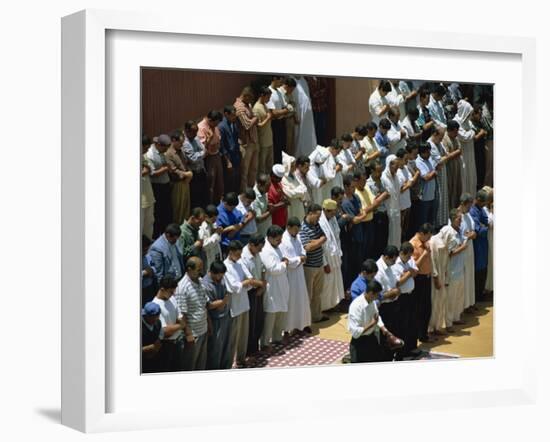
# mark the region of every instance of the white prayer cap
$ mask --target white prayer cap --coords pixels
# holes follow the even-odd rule
[[[276,176],[280,178],[281,178],[284,176],[285,170],[284,166],[281,164],[274,164],[272,168],[272,173]]]

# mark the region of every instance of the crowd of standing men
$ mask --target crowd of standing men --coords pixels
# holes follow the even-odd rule
[[[453,330],[453,324],[461,323],[463,310],[472,312],[487,290],[492,291],[490,243],[494,218],[492,206],[492,87],[480,85],[437,84],[382,80],[369,99],[370,121],[322,146],[316,140],[327,140],[327,83],[322,77],[273,76],[270,86],[245,87],[235,103],[210,112],[200,121],[187,121],[181,130],[142,140],[141,200],[142,204],[142,368],[144,372],[232,368],[252,362],[257,354],[273,352],[273,344],[287,341],[292,333],[311,333],[311,324],[327,321],[326,313],[348,302],[351,362],[398,360],[416,350],[418,340],[429,341]]]

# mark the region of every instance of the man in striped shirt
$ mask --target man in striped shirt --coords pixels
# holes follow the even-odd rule
[[[203,264],[201,259],[193,256],[188,259],[186,263],[186,274],[179,283],[175,293],[177,304],[186,322],[185,333],[187,340],[186,346],[184,352],[184,370],[188,371],[193,370],[204,370],[206,367],[207,351],[207,340],[208,332],[211,328],[210,323],[210,319],[207,313],[207,307],[209,300],[206,289],[200,277],[202,272]]]
[[[323,289],[324,277],[324,268],[326,264],[323,251],[323,245],[327,239],[319,224],[322,208],[317,204],[313,204],[308,207],[306,216],[302,224],[300,232],[300,240],[306,252],[306,261],[304,264],[304,269],[313,323],[329,320],[328,316],[322,316],[321,307],[321,294]]]

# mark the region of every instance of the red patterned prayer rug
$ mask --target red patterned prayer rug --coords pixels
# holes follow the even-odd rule
[[[349,352],[349,343],[346,342],[322,339],[315,336],[301,335],[297,334],[290,337],[289,343],[286,345],[279,344],[273,346],[274,352],[270,355],[260,356],[256,358],[256,362],[242,368],[278,367],[314,366],[323,365],[340,364],[343,356]]]

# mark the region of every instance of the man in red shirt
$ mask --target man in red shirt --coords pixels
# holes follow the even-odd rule
[[[281,183],[285,170],[281,164],[276,164],[272,167],[271,180],[271,184],[268,191],[268,204],[273,207],[272,218],[272,224],[277,225],[284,229],[287,223],[288,211],[287,207],[290,203],[286,196],[284,195]]]

